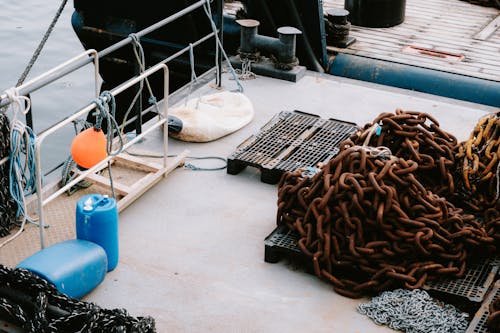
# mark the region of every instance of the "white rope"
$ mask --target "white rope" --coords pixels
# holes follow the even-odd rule
[[[13,119],[11,123],[10,135],[11,139],[10,168],[9,176],[10,184],[10,192],[12,197],[18,206],[16,216],[21,222],[19,230],[11,237],[0,244],[1,248],[16,238],[23,232],[26,222],[33,222],[28,218],[25,197],[35,192],[35,165],[34,158],[35,138],[34,134],[30,128],[24,125],[17,117],[18,113],[24,115],[29,111],[31,105],[30,99],[25,96],[19,95],[17,88],[12,88],[5,91],[6,94],[11,102],[9,108],[13,113]],[[25,153],[24,163],[22,163],[20,155]],[[29,177],[26,176],[25,172],[29,172]]]

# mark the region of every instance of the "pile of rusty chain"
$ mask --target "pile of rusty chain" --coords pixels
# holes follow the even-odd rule
[[[487,325],[489,329],[490,332],[500,332],[500,298],[498,298],[489,304],[489,316],[487,320]]]
[[[356,145],[371,146],[387,146],[395,156],[408,160],[417,161],[417,170],[413,171],[420,183],[437,195],[448,196],[455,192],[453,174],[455,161],[454,150],[457,145],[456,138],[439,127],[439,123],[429,114],[398,109],[393,113],[382,113],[370,124],[365,125],[363,130],[353,135],[351,139]]]
[[[481,248],[492,245],[494,241],[472,215],[465,214],[445,199],[434,194],[426,189],[416,176],[419,166],[417,162],[398,157],[376,148],[357,146],[346,140],[341,146],[341,152],[312,178],[304,177],[300,171],[285,174],[279,183],[277,224],[285,224],[300,235],[298,246],[312,261],[315,274],[319,277],[331,282],[338,293],[350,297],[358,297],[401,286],[411,289],[420,288],[426,280],[444,276],[459,277],[463,275],[470,246]],[[404,139],[404,143],[412,145],[411,141]]]
[[[494,206],[499,199],[500,173],[500,119],[498,114],[491,114],[480,119],[475,126],[468,139],[458,145],[456,154],[457,164],[457,184],[459,191],[462,195],[464,204],[465,204],[475,211],[482,211],[486,208]]]
[[[500,249],[500,208],[497,203],[497,206],[490,208],[486,209],[482,215],[482,220],[483,224],[488,236],[494,239],[494,244],[495,248]]]
[[[15,224],[15,216],[17,209],[17,207],[10,193],[9,174],[9,161],[0,166],[0,238],[8,235],[10,231]],[[10,156],[10,129],[8,116],[0,112],[0,160]]]

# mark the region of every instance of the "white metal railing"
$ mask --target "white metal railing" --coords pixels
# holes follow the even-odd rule
[[[96,108],[97,104],[94,102],[78,111],[69,117],[56,124],[38,136],[36,140],[36,150],[35,154],[36,166],[36,185],[38,217],[41,247],[45,248],[45,224],[43,212],[43,207],[50,202],[92,173],[105,166],[107,162],[114,157],[110,155],[94,166],[80,173],[76,178],[69,182],[47,198],[43,199],[42,179],[40,149],[42,144],[45,139],[66,125]],[[168,144],[168,125],[167,121],[168,111],[168,67],[164,64],[157,64],[157,65],[143,72],[142,74],[127,81],[121,85],[111,90],[110,93],[114,96],[129,88],[158,71],[163,70],[164,76],[164,90],[163,111],[161,112],[159,121],[154,124],[128,142],[123,147],[123,151],[142,139],[153,130],[163,125],[163,148],[164,152],[163,167],[167,166]]]
[[[152,32],[181,17],[205,5],[210,6],[210,1],[216,1],[218,9],[217,13],[218,17],[217,28],[210,17],[213,31],[170,56],[159,63],[113,89],[109,92],[114,96],[133,86],[156,72],[163,70],[164,74],[164,89],[163,111],[160,110],[160,120],[123,145],[123,151],[143,138],[156,128],[163,126],[163,147],[164,151],[163,166],[166,167],[168,146],[168,77],[169,71],[166,63],[189,51],[192,47],[196,46],[213,37],[217,40],[218,46],[222,48],[222,44],[219,38],[222,33],[222,14],[223,0],[200,0],[176,13],[136,33],[136,37],[141,37]],[[63,127],[94,109],[98,105],[93,102],[38,134],[36,141],[35,163],[36,189],[39,226],[41,247],[45,248],[45,225],[43,207],[60,195],[82,180],[88,175],[105,166],[114,156],[109,156],[93,167],[79,174],[76,178],[45,198],[43,196],[42,174],[40,148],[45,139]],[[120,48],[129,44],[133,41],[133,37],[129,36],[103,50],[98,52],[92,49],[85,52],[24,83],[15,89],[19,95],[25,96],[86,65],[93,61],[95,68],[95,96],[99,98],[99,58],[103,57]],[[0,109],[12,103],[5,93],[0,96]],[[216,60],[219,68],[222,60],[220,53]],[[6,157],[0,160],[0,166],[10,159]],[[220,70],[216,80],[220,86]]]

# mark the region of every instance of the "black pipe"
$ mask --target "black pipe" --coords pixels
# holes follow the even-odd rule
[[[324,69],[316,58],[313,50],[311,46],[305,29],[300,18],[297,8],[296,8],[294,0],[288,0],[290,1],[285,1],[292,16],[291,18],[294,26],[303,32],[302,38],[305,47],[306,55],[312,67],[312,70],[317,72],[324,73]]]
[[[218,31],[218,35],[217,35],[219,39],[221,44],[221,48],[223,48],[223,6],[224,8],[223,1],[225,0],[217,0],[217,24],[216,24]],[[218,57],[216,60],[219,71],[217,72],[217,76],[216,80],[217,82],[217,86],[220,88],[222,84],[221,82],[222,70],[222,50],[219,50],[218,54],[217,52]],[[220,46],[216,44],[216,48]]]

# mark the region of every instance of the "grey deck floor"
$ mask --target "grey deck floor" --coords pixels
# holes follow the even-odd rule
[[[458,0],[434,0],[430,1],[414,0],[407,0],[405,21],[401,24],[390,28],[367,28],[352,26],[351,33],[358,40],[346,49],[331,47],[327,47],[332,51],[343,53],[352,54],[427,68],[496,81],[500,81],[500,10],[493,8],[482,7]],[[324,0],[324,10],[335,7],[343,8],[345,0]],[[433,51],[442,52],[432,56]],[[446,57],[441,56],[447,53],[452,56]],[[490,28],[485,28],[490,24]]]
[[[328,284],[283,262],[270,264],[264,262],[264,239],[275,227],[277,186],[260,183],[260,174],[256,169],[248,168],[237,175],[227,175],[225,171],[201,172],[177,169],[120,214],[120,261],[118,267],[108,274],[104,282],[85,298],[102,306],[126,308],[134,315],[150,315],[156,318],[158,332],[347,332],[390,332],[388,328],[377,326],[365,317],[356,312],[355,307],[360,302],[337,295]],[[275,114],[282,110],[300,110],[322,116],[352,121],[362,126],[381,112],[390,112],[398,108],[428,112],[440,120],[441,126],[461,139],[465,139],[479,117],[492,108],[389,88],[313,73],[309,73],[296,84],[262,77],[243,82],[246,94],[254,104],[255,120],[240,131],[211,143],[193,144],[170,140],[170,153],[178,153],[188,148],[193,156],[216,156],[227,157],[244,139],[253,134]],[[153,136],[134,149],[138,151],[159,151],[159,132],[157,138]],[[203,93],[214,92],[208,85],[193,93],[193,97]],[[225,80],[223,85],[228,89],[234,89],[234,82]]]

